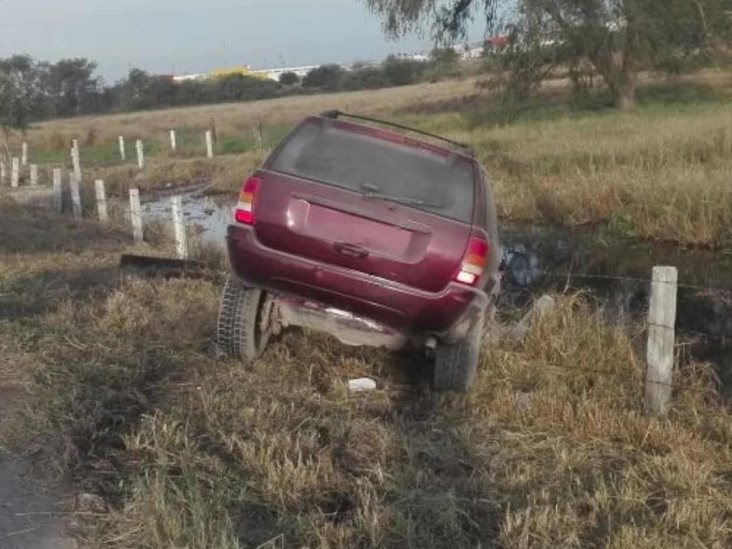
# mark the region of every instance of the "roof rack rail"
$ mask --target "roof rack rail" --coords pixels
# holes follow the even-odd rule
[[[474,152],[469,145],[446,138],[435,134],[400,124],[390,122],[375,118],[365,116],[346,113],[338,110],[329,110],[321,113],[321,117],[335,119],[340,117],[344,117],[371,122],[377,123],[423,135],[445,142],[462,149],[470,156],[474,156]]]

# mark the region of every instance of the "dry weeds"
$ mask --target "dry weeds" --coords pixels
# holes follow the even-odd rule
[[[684,363],[676,376],[675,404],[668,419],[651,419],[642,414],[641,330],[608,326],[582,296],[561,296],[558,308],[536,325],[522,347],[505,340],[486,346],[475,390],[468,398],[436,398],[425,389],[426,374],[418,358],[344,347],[325,336],[299,331],[288,333],[261,360],[249,365],[215,358],[211,344],[219,288],[207,281],[121,281],[110,272],[114,259],[127,245],[113,233],[65,225],[52,215],[39,225],[31,212],[2,205],[2,229],[21,239],[30,226],[38,228],[22,246],[0,242],[0,346],[17,351],[3,357],[10,368],[33,367],[33,381],[23,434],[44,434],[81,489],[102,495],[111,507],[102,515],[85,517],[82,542],[90,547],[492,547],[728,547],[732,542],[732,418],[720,401],[707,365]],[[364,374],[379,379],[380,390],[356,397],[347,394],[346,379]]]
[[[73,137],[93,135],[97,147],[86,154],[99,156],[102,167],[93,169],[87,183],[98,177],[109,180],[114,192],[134,185],[145,188],[209,181],[215,189],[236,193],[241,181],[263,157],[252,142],[252,128],[261,123],[274,131],[273,140],[304,115],[335,108],[396,119],[470,143],[494,180],[500,213],[503,219],[578,226],[603,224],[619,235],[705,247],[728,247],[732,241],[732,159],[732,108],[729,101],[732,91],[730,72],[706,71],[670,83],[646,77],[646,95],[654,93],[661,99],[650,99],[634,114],[567,108],[566,85],[561,81],[548,82],[541,100],[513,122],[506,124],[501,105],[488,93],[479,96],[475,78],[390,89],[316,96],[302,96],[254,102],[53,121],[30,130],[31,152],[53,151]],[[219,132],[245,153],[228,155],[209,161],[186,154],[175,156],[165,152],[168,129],[174,128],[194,134],[205,129],[213,117]],[[126,134],[131,149],[132,138],[143,137],[153,144],[146,170],[138,172],[131,163],[115,167],[116,136]]]

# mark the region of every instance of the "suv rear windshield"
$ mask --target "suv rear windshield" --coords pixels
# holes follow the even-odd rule
[[[376,199],[382,198],[468,223],[472,220],[474,193],[474,173],[471,161],[457,155],[444,155],[412,146],[393,142],[375,136],[348,130],[329,121],[309,120],[296,130],[271,162],[269,168],[278,172],[314,180],[362,193]]]

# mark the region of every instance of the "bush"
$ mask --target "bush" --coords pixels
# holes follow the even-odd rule
[[[279,83],[283,86],[287,86],[287,87],[296,85],[300,82],[300,78],[295,72],[289,71],[281,74],[279,78]]]
[[[346,71],[339,65],[332,64],[321,66],[310,71],[304,78],[302,83],[305,88],[317,88],[329,91],[335,91],[340,88],[345,76]]]
[[[399,59],[391,55],[383,64],[383,70],[386,78],[392,86],[400,86],[414,83],[423,75],[426,66],[423,62]]]
[[[364,68],[355,69],[347,74],[343,84],[344,89],[349,90],[372,89],[384,88],[390,86],[390,82],[384,71],[381,67],[362,67]]]

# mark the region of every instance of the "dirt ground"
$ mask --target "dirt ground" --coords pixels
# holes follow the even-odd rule
[[[67,535],[67,524],[63,492],[63,483],[59,474],[55,475],[41,472],[44,468],[31,449],[24,453],[12,452],[4,453],[0,447],[0,549],[71,549],[77,546]],[[2,366],[0,372],[0,431],[7,429],[5,420],[15,415],[24,405],[24,391],[27,381],[21,372],[11,371],[9,366]]]
[[[34,466],[33,459],[27,456],[11,455],[0,460],[0,523],[0,549],[72,549],[76,547],[75,542],[67,536],[67,516],[59,482],[39,481],[40,472]]]

